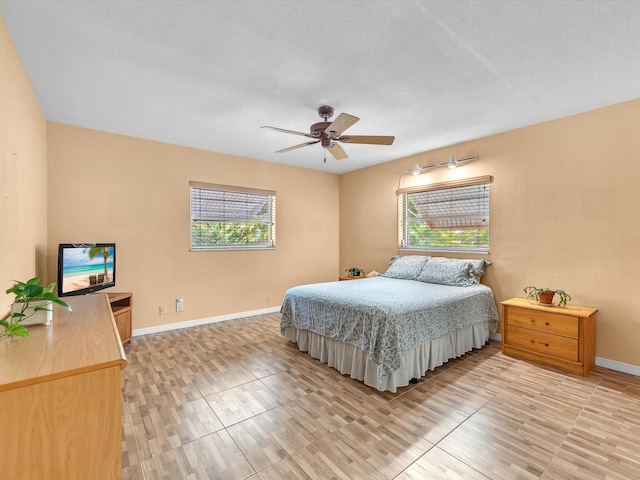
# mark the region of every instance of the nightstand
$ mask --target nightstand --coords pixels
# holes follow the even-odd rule
[[[526,299],[514,298],[502,302],[503,321],[502,352],[512,356],[567,370],[585,376],[589,374],[595,363],[595,322],[597,309],[572,305],[561,307],[549,307],[531,303]]]
[[[367,278],[366,276],[355,277],[347,276],[339,276],[338,280],[340,281],[355,280]]]

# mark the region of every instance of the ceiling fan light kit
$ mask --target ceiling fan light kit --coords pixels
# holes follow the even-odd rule
[[[395,138],[394,136],[342,136],[343,132],[357,122],[359,118],[342,112],[336,119],[330,122],[328,119],[332,117],[334,112],[333,107],[324,105],[318,108],[318,114],[324,121],[311,125],[309,133],[295,131],[269,126],[260,127],[275,131],[302,136],[314,139],[315,140],[306,142],[276,151],[275,153],[282,153],[318,143],[323,147],[325,154],[324,160],[326,163],[326,150],[337,160],[348,158],[348,156],[344,150],[337,142],[355,144],[392,145]]]
[[[418,163],[414,164],[412,168],[407,170],[402,171],[402,174],[420,175],[423,171],[439,167],[443,167],[445,166],[451,169],[455,168],[461,163],[477,160],[479,156],[471,156],[459,159],[456,159],[455,156],[451,155],[448,161],[424,166],[420,166]]]

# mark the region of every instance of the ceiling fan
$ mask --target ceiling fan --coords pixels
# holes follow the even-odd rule
[[[325,120],[311,125],[309,133],[294,131],[268,126],[260,127],[280,132],[303,136],[314,139],[314,140],[276,151],[275,153],[282,153],[318,143],[324,148],[325,154],[324,160],[326,163],[326,151],[328,150],[337,161],[349,157],[344,150],[337,142],[359,144],[393,145],[395,136],[381,136],[341,135],[344,131],[357,122],[359,118],[342,112],[336,119],[331,122],[327,120],[333,116],[334,110],[331,106],[320,106],[318,109],[318,115]]]

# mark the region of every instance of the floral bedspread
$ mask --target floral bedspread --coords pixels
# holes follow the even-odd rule
[[[313,284],[294,287],[286,291],[281,310],[281,331],[290,326],[311,331],[359,347],[378,365],[378,376],[382,380],[401,366],[401,355],[406,351],[462,328],[478,323],[489,322],[494,333],[499,319],[492,290],[484,285],[459,287],[380,277],[359,280]]]

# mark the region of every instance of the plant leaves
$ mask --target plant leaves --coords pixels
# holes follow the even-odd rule
[[[7,294],[11,294],[20,295],[21,291],[22,290],[15,286],[12,287],[8,289],[7,289],[5,293]]]
[[[15,323],[14,324],[10,324],[8,328],[7,327],[7,332],[11,335],[24,338],[29,338],[29,333],[25,326]]]
[[[55,294],[48,292],[46,292],[42,294],[43,299],[58,303],[59,299],[58,298]]]
[[[24,291],[24,295],[31,298],[37,297],[38,298],[42,296],[43,292],[44,289],[42,285],[36,284],[29,284],[25,287]]]
[[[71,307],[65,302],[59,299],[57,295],[49,292],[46,292],[42,295],[44,299],[51,301],[61,306],[70,311],[72,311]]]
[[[39,284],[41,277],[34,277],[25,283],[18,281],[14,281],[14,285],[10,288],[6,290],[7,294],[13,293],[15,296],[14,302],[18,303],[22,302],[28,305],[31,302],[41,300],[47,300],[55,303],[72,312],[72,308],[65,302],[59,299],[57,295],[53,293],[56,283],[52,282],[46,287]],[[17,317],[24,317],[24,314],[11,313],[12,318]],[[48,308],[36,307],[35,311],[49,310]]]

